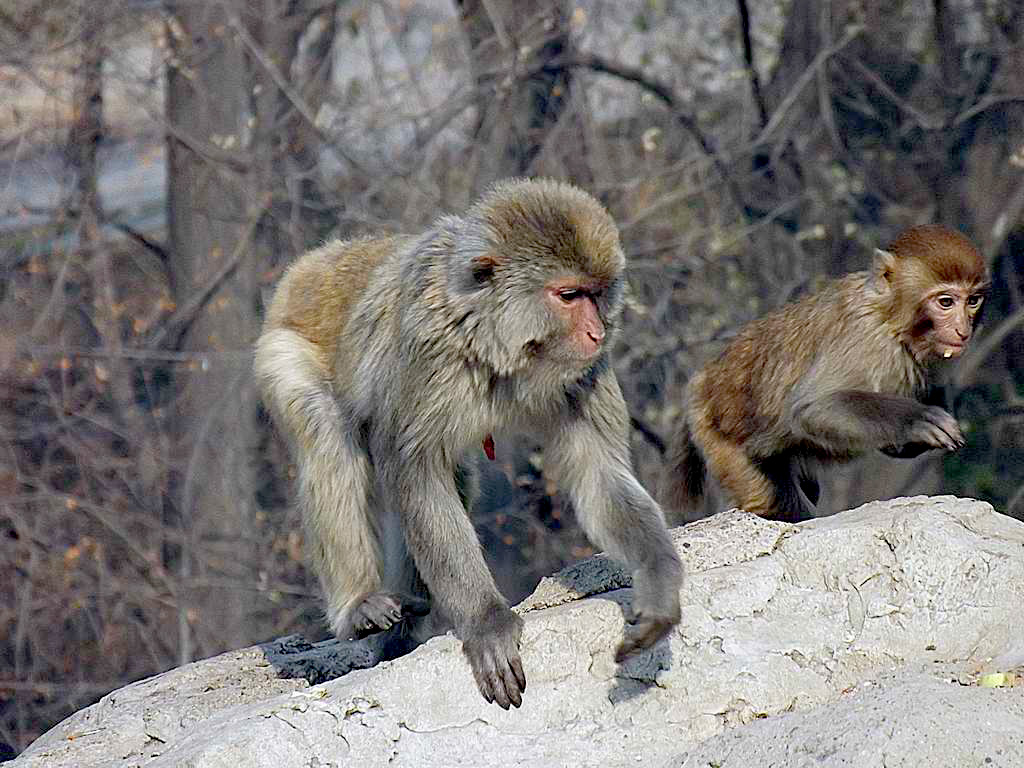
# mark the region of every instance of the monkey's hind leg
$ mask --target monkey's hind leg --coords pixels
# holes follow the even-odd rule
[[[329,626],[341,640],[388,630],[405,615],[426,612],[423,601],[406,599],[401,595],[381,590],[384,566],[378,524],[373,507],[373,468],[366,448],[334,396],[318,348],[295,331],[280,328],[266,332],[258,341],[254,366],[267,400],[282,431],[290,438],[299,469],[298,489],[308,552],[323,589]]]
[[[711,426],[694,434],[710,471],[737,506],[752,514],[770,517],[779,514],[776,486],[771,477],[756,463],[749,458],[741,446],[726,437]]]
[[[359,639],[401,626],[404,634],[408,620],[430,613],[430,599],[404,549],[401,532],[384,513],[373,489],[374,473],[368,452],[352,433],[339,432],[331,436],[308,473],[301,473],[302,496],[305,500],[304,520],[313,560],[325,594],[327,619],[332,630],[339,639]]]
[[[820,485],[813,467],[805,460],[783,453],[757,463],[771,480],[775,488],[775,509],[771,516],[775,519],[787,522],[796,523],[816,517],[816,506],[820,497]]]

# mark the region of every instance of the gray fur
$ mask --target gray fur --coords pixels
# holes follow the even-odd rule
[[[658,507],[634,477],[630,465],[626,407],[605,351],[590,359],[577,359],[561,320],[543,301],[546,280],[574,279],[593,287],[593,301],[606,332],[604,350],[611,343],[622,308],[622,255],[612,220],[593,198],[565,183],[513,181],[497,186],[463,217],[443,216],[421,238],[395,240],[346,309],[351,318],[341,330],[339,350],[320,350],[298,331],[279,327],[293,317],[281,303],[294,300],[291,273],[282,280],[266,329],[257,346],[256,371],[278,423],[292,439],[300,469],[300,493],[314,562],[324,587],[332,629],[343,636],[377,622],[386,626],[415,596],[431,598],[430,632],[451,624],[460,637],[483,695],[505,707],[519,705],[525,682],[517,649],[521,624],[495,586],[463,502],[472,483],[464,459],[491,433],[526,430],[549,440],[551,464],[594,542],[628,564],[635,576],[635,611],[619,655],[653,644],[679,621],[680,566]],[[304,260],[334,255],[342,265],[354,263],[378,241],[332,244],[300,260],[293,270],[300,275]],[[428,624],[405,615],[403,633]],[[324,333],[321,320],[307,333]]]

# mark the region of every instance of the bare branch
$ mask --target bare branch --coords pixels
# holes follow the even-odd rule
[[[324,131],[318,122],[315,113],[301,94],[294,88],[289,80],[266,54],[249,32],[236,14],[231,14],[229,21],[239,38],[252,55],[270,76],[276,85],[321,141],[328,145],[357,170],[368,175],[372,173],[362,162],[354,157],[338,142]]]
[[[919,110],[897,94],[889,86],[877,73],[858,59],[853,59],[851,65],[867,79],[888,99],[902,111],[908,115],[922,128],[926,130],[937,130],[943,128],[947,122],[942,118],[929,115]]]
[[[768,121],[767,110],[761,87],[759,75],[754,64],[750,26],[751,22],[747,0],[737,0],[737,5],[740,18],[740,24],[744,58],[747,74],[749,79],[753,98],[758,111],[761,129],[765,127]]]
[[[209,280],[205,287],[176,310],[158,330],[147,339],[147,346],[177,348],[182,337],[222,285],[233,276],[245,254],[247,253],[258,224],[270,206],[272,196],[267,192],[260,204],[250,217],[246,227],[232,254]]]
[[[823,67],[826,62],[851,43],[864,31],[863,25],[854,25],[849,28],[841,39],[834,44],[821,50],[803,73],[777,108],[760,134],[755,140],[755,144],[767,142],[771,135],[780,125],[804,89],[816,75],[819,69]]]
[[[634,83],[658,98],[672,113],[675,120],[694,138],[705,155],[711,159],[727,187],[731,197],[738,208],[751,217],[756,217],[744,200],[742,192],[734,179],[726,161],[714,142],[702,131],[694,117],[682,108],[683,99],[675,94],[670,87],[647,76],[639,69],[612,61],[595,54],[586,54],[563,59],[543,66],[542,70],[556,70],[564,68],[581,68],[609,75]]]
[[[126,223],[106,217],[105,222],[130,238],[155,255],[165,266],[170,260],[170,255],[163,245],[153,240]]]
[[[666,445],[663,439],[647,424],[637,416],[631,415],[630,420],[632,426],[640,435],[660,453],[664,454],[666,450]]]

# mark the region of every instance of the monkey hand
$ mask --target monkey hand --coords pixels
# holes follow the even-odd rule
[[[350,619],[351,630],[345,635],[350,639],[357,640],[389,629],[397,623],[410,616],[423,616],[430,612],[430,602],[422,598],[390,592],[372,592],[364,596],[352,612]]]
[[[906,430],[903,441],[890,447],[897,449],[896,454],[884,449],[887,454],[903,457],[913,456],[932,448],[941,448],[951,452],[963,446],[965,441],[956,419],[941,407],[935,406],[924,406]]]
[[[481,619],[477,620],[461,633],[464,651],[481,694],[488,703],[495,702],[506,711],[511,706],[520,707],[526,686],[526,680],[519,652],[523,621],[505,605],[494,605]]]
[[[644,569],[636,572],[633,578],[634,589],[632,607],[624,629],[624,636],[615,653],[615,660],[620,663],[633,653],[653,646],[680,622],[681,614],[679,596],[679,588],[682,578],[681,565],[673,553],[673,561],[659,568]]]

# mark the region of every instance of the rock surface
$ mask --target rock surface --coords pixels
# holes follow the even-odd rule
[[[358,766],[668,766],[738,768],[778,766],[1024,766],[1024,685],[985,689],[977,683],[982,673],[1024,671],[1024,525],[972,500],[918,497],[881,502],[795,526],[728,512],[672,532],[687,567],[682,624],[667,642],[618,666],[611,658],[621,633],[629,579],[613,562],[599,556],[546,579],[519,608],[526,620],[522,649],[528,684],[522,709],[505,712],[481,700],[454,636],[436,638],[406,657],[370,668],[365,648],[331,642],[313,646],[291,637],[195,663],[115,691],[44,734],[10,766],[226,767]]]

